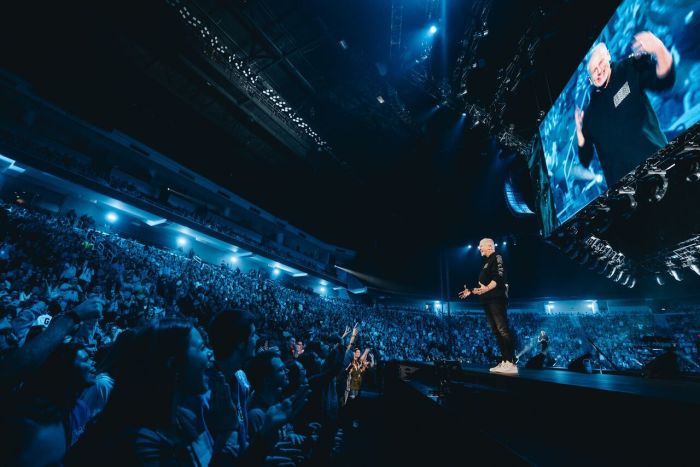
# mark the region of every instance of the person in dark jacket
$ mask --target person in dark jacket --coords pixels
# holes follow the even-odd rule
[[[471,289],[464,286],[464,290],[459,293],[459,298],[464,299],[473,294],[479,296],[490,326],[496,337],[502,356],[502,360],[497,366],[490,368],[490,372],[506,374],[518,374],[518,369],[515,363],[514,346],[514,337],[509,327],[507,316],[508,284],[502,257],[495,253],[495,245],[493,239],[485,238],[479,242],[479,248],[481,255],[485,260],[479,276],[479,287]]]
[[[611,55],[604,43],[599,43],[592,49],[588,65],[588,70],[591,87],[590,102],[585,111],[576,108],[575,118],[579,160],[583,166],[589,167],[595,147],[609,186],[624,176],[657,151],[667,145],[668,141],[662,131],[656,114],[645,91],[659,92],[671,89],[675,82],[675,69],[672,55],[660,39],[650,32],[645,31],[636,34],[632,45],[633,55],[622,60],[611,62]]]

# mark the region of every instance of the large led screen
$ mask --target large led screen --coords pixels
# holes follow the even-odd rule
[[[555,224],[561,224],[681,133],[700,120],[700,0],[627,0],[622,3],[590,49],[542,122],[539,129],[553,199]]]

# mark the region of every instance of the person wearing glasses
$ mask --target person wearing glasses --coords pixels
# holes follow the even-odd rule
[[[644,31],[635,35],[632,45],[632,54],[627,58],[613,62],[609,51],[605,43],[599,43],[592,48],[587,67],[591,86],[590,101],[585,111],[577,107],[575,111],[576,134],[579,160],[584,167],[590,167],[595,148],[609,185],[620,179],[657,151],[667,145],[668,141],[661,129],[657,116],[645,91],[659,92],[671,89],[675,82],[675,69],[672,55],[660,39],[650,32]]]

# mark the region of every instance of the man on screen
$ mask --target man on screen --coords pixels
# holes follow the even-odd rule
[[[604,43],[597,44],[592,50],[588,64],[589,80],[592,86],[589,106],[584,110],[576,109],[575,118],[579,160],[583,166],[588,167],[592,161],[594,145],[609,185],[613,184],[658,150],[669,143],[660,127],[658,119],[644,90],[661,91],[671,89],[675,81],[675,70],[672,56],[664,44],[653,33],[644,31],[635,35],[632,47],[634,53],[628,58],[611,63],[610,53]]]

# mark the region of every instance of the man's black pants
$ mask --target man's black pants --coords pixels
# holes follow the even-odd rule
[[[507,315],[507,303],[503,301],[499,302],[487,303],[483,304],[487,319],[491,328],[495,335],[504,360],[515,363],[514,348],[514,338],[509,329]]]

